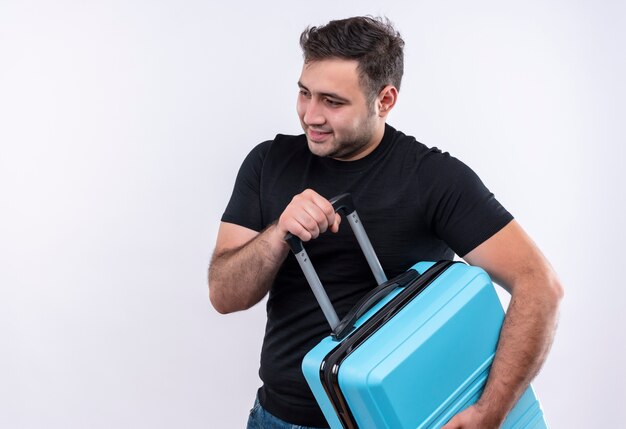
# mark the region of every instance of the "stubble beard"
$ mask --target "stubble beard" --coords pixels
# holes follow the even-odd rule
[[[313,154],[323,157],[327,157],[340,160],[346,160],[358,155],[359,153],[364,151],[369,145],[374,143],[372,140],[375,130],[372,122],[364,121],[349,134],[338,138],[334,132],[331,137],[332,140],[331,145],[327,153],[320,153],[316,150],[319,144],[311,140],[307,134],[308,145]]]
[[[368,135],[363,134],[336,141],[331,151],[325,156],[335,159],[349,159],[357,155],[361,152],[365,150],[368,145],[371,141],[371,134]]]

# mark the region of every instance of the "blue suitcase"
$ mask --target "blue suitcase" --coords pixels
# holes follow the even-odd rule
[[[349,195],[345,194],[331,200],[336,211],[345,214],[353,230],[379,285],[368,294],[340,321],[331,304],[300,240],[290,235],[287,239],[332,329],[332,334],[324,339],[305,356],[302,365],[304,375],[331,428],[392,429],[439,428],[457,413],[477,401],[485,384],[495,352],[504,312],[489,276],[480,268],[453,261],[420,262],[401,275],[388,281],[366,235]],[[534,429],[547,428],[541,407],[530,385],[506,418],[502,429]]]

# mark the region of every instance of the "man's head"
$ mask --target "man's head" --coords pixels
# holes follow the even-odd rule
[[[332,21],[325,26],[309,28],[302,33],[300,41],[304,54],[304,65],[298,84],[300,88],[297,109],[311,152],[319,156],[326,156],[341,160],[357,160],[372,152],[383,139],[386,117],[395,104],[403,71],[403,41],[390,23],[367,17],[358,17],[336,21]]]
[[[404,41],[389,21],[368,17],[355,17],[340,20],[331,21],[324,26],[307,28],[300,36],[300,44],[302,48],[305,63],[329,59],[357,60],[358,70],[361,85],[369,102],[373,102],[376,97],[385,86],[392,85],[399,91],[403,74],[404,64],[403,50],[404,46]]]

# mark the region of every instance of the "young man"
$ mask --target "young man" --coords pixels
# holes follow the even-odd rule
[[[308,29],[300,37],[305,59],[299,82],[297,110],[305,135],[295,136],[278,135],[253,149],[241,167],[230,202],[222,218],[209,275],[211,304],[222,314],[246,309],[256,304],[269,292],[267,307],[268,318],[261,358],[260,376],[263,381],[247,427],[322,427],[327,425],[300,371],[302,356],[330,332],[326,321],[283,237],[289,232],[308,242],[306,248],[340,318],[376,283],[349,228],[342,226],[328,199],[343,192],[350,192],[376,252],[389,278],[402,273],[416,261],[450,259],[457,253],[470,264],[484,268],[496,282],[506,288],[512,295],[489,380],[479,401],[453,418],[444,428],[497,428],[540,368],[552,342],[562,289],[551,267],[524,231],[468,167],[448,154],[427,147],[387,125],[385,119],[397,101],[403,69],[403,40],[388,22],[361,16]],[[321,234],[328,230],[336,234]]]

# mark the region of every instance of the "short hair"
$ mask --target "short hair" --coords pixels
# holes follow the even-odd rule
[[[399,92],[404,66],[404,57],[403,52],[404,42],[399,33],[387,18],[363,16],[331,21],[325,25],[317,27],[307,27],[300,36],[300,43],[303,53],[305,63],[312,61],[334,58],[356,60],[358,64],[359,80],[369,102],[372,102],[384,87],[390,84],[395,86]]]

